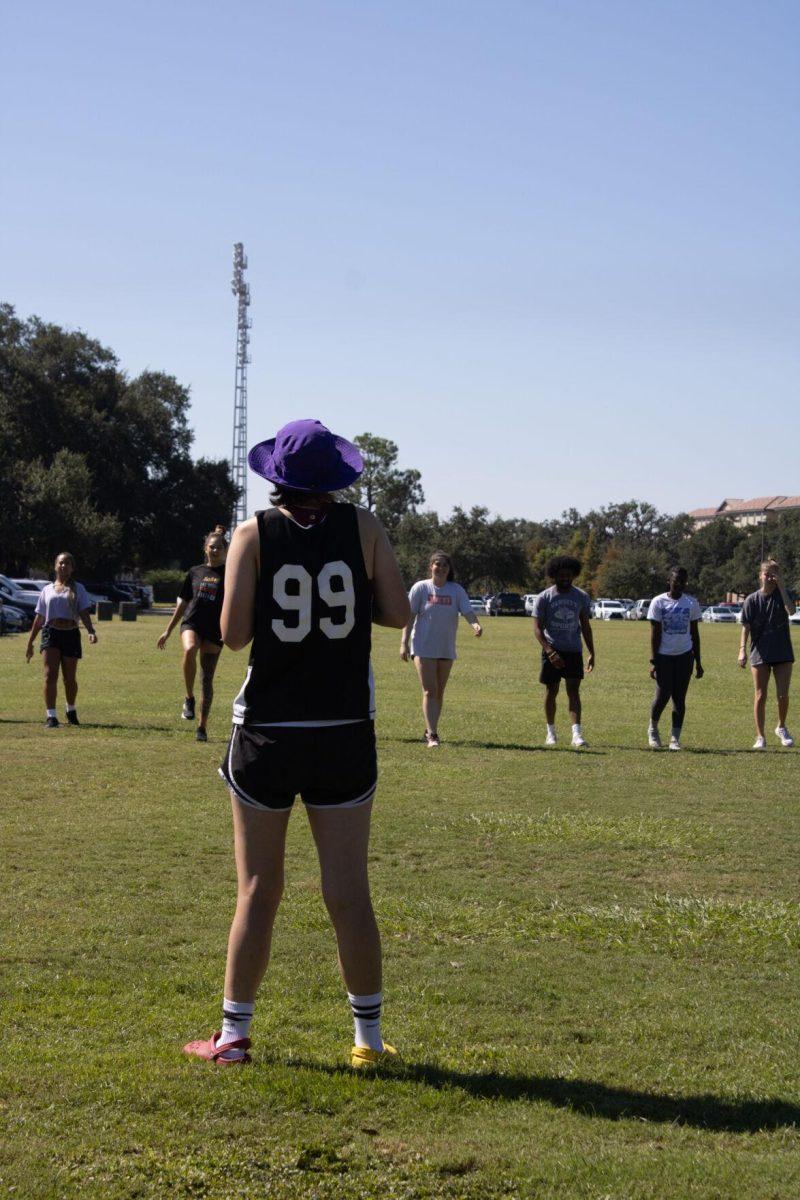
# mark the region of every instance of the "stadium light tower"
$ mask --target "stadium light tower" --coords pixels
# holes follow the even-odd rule
[[[247,366],[250,361],[249,348],[251,321],[248,312],[250,301],[250,288],[244,277],[244,272],[248,265],[242,242],[234,244],[232,290],[237,299],[237,329],[232,458],[231,463],[232,481],[239,490],[239,495],[234,507],[231,524],[232,529],[247,518]]]

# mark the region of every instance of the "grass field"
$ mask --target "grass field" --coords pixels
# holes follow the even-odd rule
[[[0,1060],[0,1195],[122,1197],[606,1198],[685,1197],[793,1200],[800,1194],[798,751],[778,748],[771,700],[768,753],[752,754],[751,679],[735,667],[738,628],[702,627],[706,678],[690,686],[683,754],[647,752],[647,626],[595,624],[599,670],[584,686],[585,751],[544,750],[541,698],[529,621],[493,619],[479,643],[463,628],[437,752],[423,748],[417,680],[397,658],[398,634],[376,630],[381,778],[371,851],[373,887],[385,949],[385,1031],[409,1064],[403,1078],[355,1078],[345,1066],[352,1033],[307,825],[299,803],[290,828],[286,896],[277,922],[273,961],[256,1009],[254,1063],[249,1070],[217,1070],[181,1056],[182,1042],[217,1028],[226,937],[235,895],[229,805],[216,771],[226,737],[230,701],[244,673],[244,656],[223,652],[207,747],[178,718],[182,693],[177,642],[161,655],[153,647],[164,620],[104,625],[80,667],[82,729],[43,730],[40,663],[24,665],[24,636],[0,640],[3,1054]],[[563,746],[569,726],[563,707],[558,716]]]

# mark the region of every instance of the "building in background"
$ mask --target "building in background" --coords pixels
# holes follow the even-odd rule
[[[777,495],[744,500],[736,498],[726,498],[718,506],[710,508],[701,508],[690,511],[689,516],[693,518],[695,529],[702,528],[718,517],[729,517],[737,527],[760,526],[788,511],[800,509],[800,496],[787,496]]]

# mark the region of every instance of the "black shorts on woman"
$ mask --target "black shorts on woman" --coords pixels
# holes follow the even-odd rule
[[[70,628],[64,629],[45,624],[41,629],[40,652],[47,650],[58,650],[63,658],[82,659],[82,652],[81,636],[78,628]]]

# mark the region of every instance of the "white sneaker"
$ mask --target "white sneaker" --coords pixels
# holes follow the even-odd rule
[[[580,748],[587,747],[588,744],[582,734],[577,733],[572,735],[571,745],[576,748]]]
[[[784,747],[792,747],[795,741],[785,726],[778,726],[775,730],[776,735]]]
[[[674,736],[671,736],[669,741],[668,748],[671,751],[680,751],[682,748],[680,744],[679,739]]]
[[[545,745],[548,746],[555,746],[557,742],[556,734],[548,730],[546,734]]]
[[[662,749],[662,745],[658,729],[652,725],[648,730],[648,744],[650,749],[657,750]]]
[[[762,736],[757,737],[752,749],[757,751],[766,750],[766,739]]]

